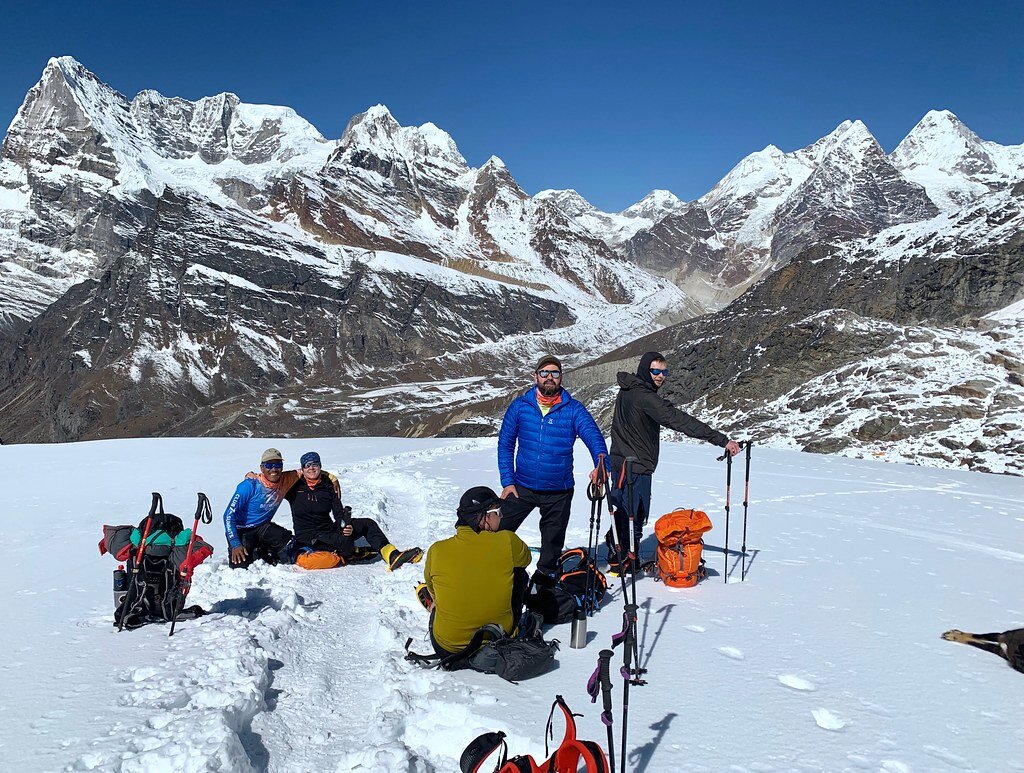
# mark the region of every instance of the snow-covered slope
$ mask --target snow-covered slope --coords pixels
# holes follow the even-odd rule
[[[606,744],[606,732],[584,689],[598,656],[622,621],[618,587],[590,623],[591,639],[582,650],[568,648],[568,625],[548,633],[562,642],[556,671],[516,686],[482,674],[427,672],[402,660],[405,640],[424,651],[427,617],[412,596],[420,565],[387,574],[379,563],[320,572],[259,565],[245,572],[227,569],[220,519],[200,530],[217,551],[197,572],[191,600],[210,609],[208,617],[179,624],[172,640],[161,625],[119,634],[112,629],[111,560],[95,553],[101,524],[140,521],[154,489],[190,523],[196,490],[208,493],[218,516],[239,479],[271,442],[292,462],[312,448],[338,473],[354,511],[376,518],[398,544],[427,546],[451,532],[458,495],[471,485],[496,484],[494,441],[171,439],[0,448],[0,510],[19,514],[0,523],[10,557],[1,576],[10,623],[1,629],[3,714],[0,743],[6,766],[15,770],[337,771],[455,771],[463,747],[482,731],[504,730],[513,752],[543,757],[545,724],[554,694],[562,694],[577,713],[581,737]],[[690,505],[707,510],[716,526],[705,538],[710,578],[693,589],[671,590],[649,578],[638,581],[640,657],[650,684],[630,690],[627,769],[644,773],[719,770],[1016,770],[1024,756],[1021,677],[994,655],[938,639],[943,630],[999,631],[1024,625],[1024,613],[1013,590],[1024,559],[1024,491],[1020,479],[846,460],[755,447],[751,471],[746,580],[741,582],[742,509],[733,501],[727,583],[723,583],[724,471],[711,447],[668,443],[655,477],[654,512]],[[589,513],[581,465],[568,543],[585,545]],[[41,467],[59,471],[63,485],[19,495]],[[621,679],[614,677],[616,752],[621,752]],[[57,523],[61,537],[40,544],[39,523]],[[532,545],[539,537],[534,517],[520,531]],[[286,504],[276,520],[289,525]]]

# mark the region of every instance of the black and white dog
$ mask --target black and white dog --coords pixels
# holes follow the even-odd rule
[[[973,634],[954,629],[942,633],[942,638],[949,641],[964,643],[998,655],[1006,660],[1016,670],[1024,673],[1024,628],[997,633]]]

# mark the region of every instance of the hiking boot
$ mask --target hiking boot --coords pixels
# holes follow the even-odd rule
[[[417,546],[403,551],[397,550],[392,551],[389,557],[389,571],[393,571],[407,563],[417,563],[423,558],[423,550]]]
[[[358,564],[375,562],[379,557],[379,553],[368,546],[356,546],[351,555],[344,560],[348,564]]]
[[[434,603],[433,597],[427,587],[426,583],[420,583],[416,585],[415,590],[416,595],[419,602],[428,612],[432,611]]]

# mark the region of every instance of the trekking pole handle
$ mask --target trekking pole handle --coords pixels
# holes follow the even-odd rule
[[[745,447],[749,445],[749,441],[743,440],[745,441],[738,441],[738,445],[741,451]],[[719,456],[715,459],[720,462],[724,460],[730,455],[726,452]]]
[[[205,524],[211,524],[213,519],[211,506],[208,497],[203,492],[197,492],[198,499],[196,515],[196,522],[200,521]]]
[[[614,654],[612,650],[606,649],[600,651],[599,656],[599,676],[601,688],[604,696],[604,708],[609,711],[611,707],[611,694],[612,684],[610,674],[610,661]]]
[[[597,481],[589,483],[587,489],[587,497],[591,502],[598,501],[604,498],[603,492],[606,486],[608,475],[604,454],[599,454],[597,464],[595,468],[597,472]]]

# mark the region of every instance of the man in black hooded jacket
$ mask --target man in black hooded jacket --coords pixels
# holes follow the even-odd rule
[[[635,375],[624,372],[616,374],[620,390],[616,400],[611,431],[610,459],[612,467],[612,482],[611,503],[615,510],[616,534],[625,535],[629,527],[629,510],[634,512],[634,528],[637,546],[650,513],[652,475],[658,464],[661,427],[666,427],[724,448],[734,457],[740,450],[739,444],[692,416],[680,410],[657,392],[668,376],[668,365],[660,352],[647,352],[641,358]],[[606,538],[609,545],[609,561],[614,572],[618,569],[612,534],[610,530]],[[624,460],[629,457],[637,458],[631,467],[631,481],[627,482],[623,475]],[[632,490],[632,502],[627,502],[627,493]]]

